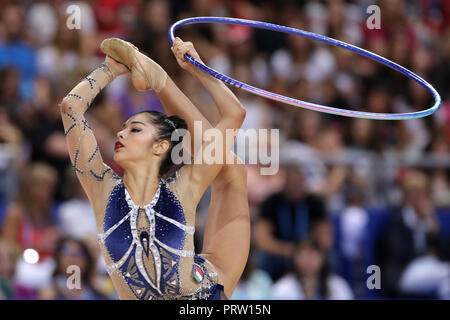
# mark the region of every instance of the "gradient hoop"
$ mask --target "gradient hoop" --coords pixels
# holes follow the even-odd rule
[[[196,67],[207,73],[228,84],[263,97],[291,105],[325,113],[358,118],[381,120],[401,120],[421,118],[429,115],[435,112],[441,106],[441,98],[437,91],[426,81],[409,70],[385,58],[368,51],[347,43],[327,37],[298,29],[283,26],[269,23],[234,18],[214,17],[195,17],[181,20],[176,22],[169,29],[169,38],[172,45],[175,39],[174,32],[177,28],[185,25],[201,23],[215,23],[241,25],[302,36],[311,39],[323,42],[346,49],[381,63],[403,74],[417,82],[424,87],[433,95],[435,102],[433,106],[426,110],[408,113],[378,113],[355,111],[343,109],[320,105],[299,100],[274,93],[258,88],[252,86],[226,76],[207,66],[201,63],[188,54],[184,55],[187,60]]]

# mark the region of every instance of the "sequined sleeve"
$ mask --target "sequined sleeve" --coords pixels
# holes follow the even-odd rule
[[[74,169],[80,182],[90,199],[96,199],[102,194],[104,194],[112,188],[117,177],[110,167],[104,163],[100,153],[98,144],[90,126],[84,116],[85,113],[96,96],[108,83],[114,79],[114,75],[106,63],[103,63],[84,79],[65,97],[60,105],[61,114],[71,161]]]

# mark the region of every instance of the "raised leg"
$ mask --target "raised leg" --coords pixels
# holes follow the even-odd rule
[[[216,268],[222,281],[225,291],[226,296],[230,298],[241,276],[248,259],[250,244],[250,222],[248,201],[247,194],[247,173],[245,165],[234,155],[240,164],[230,164],[224,165],[222,169],[212,184],[212,192],[211,201],[206,224],[203,242],[203,249],[201,255],[210,261]]]

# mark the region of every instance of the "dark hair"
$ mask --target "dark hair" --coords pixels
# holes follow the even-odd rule
[[[188,129],[187,124],[185,120],[177,115],[169,116],[161,112],[151,110],[153,111],[144,111],[139,113],[144,113],[149,114],[151,119],[151,123],[157,127],[158,131],[158,136],[155,141],[169,140],[170,146],[160,166],[159,175],[163,176],[170,171],[170,169],[175,165],[172,161],[171,153],[173,148],[176,144],[175,141],[171,140],[172,133],[176,130],[181,129]],[[179,139],[179,143],[181,143],[183,139],[183,135],[180,135]]]
[[[60,274],[61,270],[60,271],[61,265],[61,258],[63,251],[64,246],[68,243],[72,242],[77,244],[80,248],[86,260],[86,269],[81,275],[83,281],[90,284],[93,273],[95,273],[95,261],[90,252],[87,245],[84,241],[75,238],[67,237],[63,237],[58,240],[55,251],[54,256],[55,261],[56,265],[55,269],[53,273],[53,278]]]
[[[320,297],[325,299],[329,298],[330,294],[327,282],[328,277],[330,273],[329,265],[327,260],[327,256],[323,249],[321,248],[317,238],[309,234],[296,241],[295,246],[294,255],[305,248],[310,248],[322,254],[324,258],[323,264],[320,270],[318,275],[319,279],[318,288],[318,293]],[[294,272],[301,283],[302,274],[300,274],[298,269],[293,265]]]
[[[82,286],[88,286],[95,296],[99,299],[105,298],[104,294],[98,290],[94,282],[94,278],[96,271],[96,263],[95,259],[92,255],[86,243],[82,240],[74,238],[68,237],[63,237],[58,240],[54,254],[54,257],[56,264],[54,271],[52,275],[52,281],[53,285],[57,292],[58,298],[64,298],[64,293],[60,291],[56,281],[57,277],[61,275],[67,276],[67,274],[61,274],[61,266],[62,264],[61,257],[63,253],[64,246],[68,243],[72,242],[77,244],[81,248],[82,253],[86,260],[86,269],[81,274],[81,278],[83,282]]]

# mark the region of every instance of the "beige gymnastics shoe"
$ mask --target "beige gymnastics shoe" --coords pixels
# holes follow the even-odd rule
[[[128,42],[118,38],[110,38],[103,40],[100,47],[103,52],[115,60],[127,66],[131,71],[132,82],[135,88],[140,91],[151,90],[158,92],[166,85],[167,74],[160,66],[147,56],[139,52],[137,48]]]

